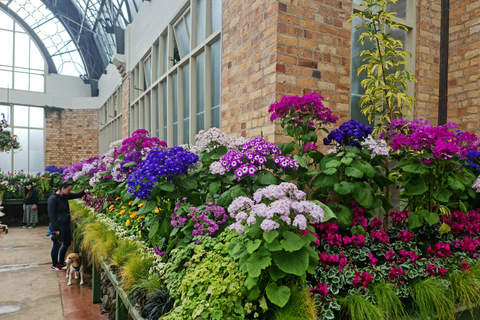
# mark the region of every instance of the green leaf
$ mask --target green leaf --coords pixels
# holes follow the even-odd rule
[[[449,177],[448,180],[448,184],[450,188],[454,191],[462,191],[462,193],[465,189],[465,187],[463,183],[458,180],[455,179],[451,177]]]
[[[123,165],[122,167],[125,169],[127,169],[133,166],[136,166],[137,164],[138,163],[134,161],[130,161],[132,162],[129,162]]]
[[[363,177],[363,173],[359,170],[357,168],[351,167],[347,167],[345,170],[346,177],[347,176],[355,178],[361,178]]]
[[[342,163],[340,161],[336,160],[330,160],[330,161],[326,163],[325,167],[328,169],[329,168],[336,168],[340,167]]]
[[[294,150],[295,149],[292,141],[288,143],[283,143],[278,145],[283,155],[291,154]]]
[[[353,196],[356,201],[363,207],[367,209],[372,209],[375,205],[376,204],[375,193],[372,188],[367,182],[363,182],[363,185],[359,182],[355,184],[355,189],[353,193]]]
[[[364,235],[366,234],[365,232],[365,228],[362,226],[358,225],[351,227],[351,233],[354,234],[360,234]]]
[[[168,181],[164,183],[159,186],[160,189],[167,192],[173,192],[175,189],[175,187],[173,183]]]
[[[282,278],[286,276],[287,274],[281,270],[274,264],[268,269],[269,274],[273,281],[275,281],[275,282]]]
[[[459,207],[460,211],[465,212],[463,213],[467,213],[468,212],[468,208],[467,207],[463,202],[459,200]]]
[[[158,230],[159,226],[159,222],[157,221],[156,220],[150,228],[149,237],[151,240],[156,234]]]
[[[261,292],[258,286],[256,286],[248,293],[247,298],[250,301],[254,301],[258,300],[261,294]]]
[[[423,174],[427,172],[428,170],[423,163],[418,162],[414,162],[414,163],[407,165],[402,168],[403,171],[411,173]]]
[[[253,287],[257,285],[258,281],[258,277],[254,277],[248,276],[247,277],[244,284],[247,288],[249,290],[251,290]]]
[[[429,188],[420,180],[417,180],[413,183],[408,183],[408,184],[404,186],[405,190],[405,195],[421,195],[427,191],[428,191]]]
[[[447,224],[446,223],[442,223],[442,224],[439,229],[439,233],[442,235],[447,233],[451,231],[451,227]]]
[[[367,162],[362,160],[356,159],[354,159],[351,164],[351,167],[358,169],[360,171],[369,178],[373,178],[375,175],[375,171],[373,167]]]
[[[271,231],[263,233],[263,237],[267,243],[273,243],[271,242],[277,238],[279,234],[278,231],[274,230]]]
[[[312,202],[316,204],[322,208],[324,212],[324,217],[323,222],[329,221],[331,219],[335,219],[336,217],[332,210],[325,204],[317,200],[314,200],[310,202]]]
[[[156,201],[150,200],[149,200],[138,210],[137,215],[140,216],[144,215],[153,211],[157,206],[157,205]]]
[[[346,229],[350,227],[353,223],[353,211],[349,208],[343,205],[337,205],[332,203],[332,206],[336,206],[336,208],[331,207],[336,216],[338,224],[341,229]]]
[[[409,216],[408,217],[408,223],[409,229],[414,229],[422,226],[423,224],[423,217],[420,213],[416,212],[411,212]]]
[[[227,245],[227,251],[231,257],[235,259],[236,260],[240,258],[245,255],[246,251],[246,249],[244,245],[241,241],[233,241]]]
[[[218,191],[221,185],[221,182],[217,181],[212,182],[209,186],[209,192],[211,195],[215,195]]]
[[[327,175],[331,175],[335,174],[338,170],[335,168],[330,168],[325,170],[324,169],[323,174]]]
[[[256,239],[255,241],[249,240],[246,244],[247,251],[250,255],[251,254],[256,250],[258,249],[262,242],[260,239]]]
[[[290,231],[285,231],[283,234],[284,238],[280,242],[281,245],[284,250],[291,252],[296,251],[302,248],[305,244],[304,242],[300,236]]]
[[[254,277],[259,277],[261,273],[261,271],[271,265],[272,258],[269,256],[261,256],[258,252],[254,252],[248,259],[246,263],[246,265],[249,276]]]
[[[277,183],[277,179],[270,171],[264,170],[262,170],[256,174],[258,176],[257,183],[263,185],[274,185]]]
[[[353,158],[347,157],[343,157],[341,160],[341,162],[347,166],[349,166],[353,160]]]
[[[188,190],[196,189],[197,187],[197,182],[193,180],[186,178],[184,179],[177,179],[175,182],[180,186]]]
[[[340,195],[344,195],[351,194],[355,189],[354,185],[353,184],[348,182],[342,181],[342,182],[334,184],[334,192]]]
[[[304,275],[308,267],[309,261],[309,255],[306,247],[304,247],[298,251],[290,252],[285,252],[281,251],[272,253],[273,259],[275,263],[279,268],[281,270],[289,274],[300,276]]]
[[[447,203],[449,200],[449,199],[453,194],[454,193],[444,187],[439,187],[433,195],[435,199],[441,202]]]
[[[308,165],[306,164],[305,159],[301,156],[297,154],[295,154],[294,156],[293,154],[293,159],[296,160],[300,167],[302,167],[306,169],[308,169]]]
[[[421,213],[427,223],[431,226],[435,224],[440,221],[439,216],[437,213],[428,211],[429,210],[422,210]]]
[[[316,187],[332,188],[335,183],[339,181],[338,175],[328,175],[320,173],[312,182],[312,185]]]
[[[281,246],[279,241],[276,239],[269,243],[265,243],[265,245],[264,245],[266,249],[272,252],[278,251],[282,250],[282,246]]]
[[[290,298],[290,289],[286,286],[281,285],[283,286],[278,287],[276,283],[272,282],[266,288],[266,294],[270,301],[274,304],[282,308],[286,305]]]

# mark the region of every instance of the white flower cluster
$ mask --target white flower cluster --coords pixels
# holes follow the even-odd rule
[[[210,164],[209,170],[210,170],[212,174],[217,174],[224,175],[226,171],[225,167],[223,167],[221,163],[218,161],[216,161]]]
[[[120,225],[110,218],[101,213],[95,212],[91,207],[85,206],[81,200],[74,200],[83,205],[95,216],[97,221],[99,221],[105,225],[111,230],[114,231],[118,239],[128,241],[135,244],[139,246],[139,249],[137,253],[141,255],[143,259],[147,259],[153,261],[153,266],[149,272],[150,274],[155,273],[160,273],[160,275],[163,275],[165,268],[165,263],[161,262],[161,257],[154,253],[153,249],[148,246],[142,241],[137,237],[133,235],[128,235],[127,231]]]
[[[478,176],[474,183],[472,185],[472,189],[474,189],[476,193],[480,193],[480,176]]]
[[[245,230],[244,222],[249,226],[256,223],[258,217],[266,218],[261,222],[261,229],[266,232],[273,230],[278,229],[282,223],[296,227],[301,230],[305,230],[309,224],[322,222],[324,215],[323,209],[312,202],[306,201],[306,194],[302,191],[297,189],[296,185],[284,182],[277,186],[271,185],[266,188],[257,190],[253,196],[254,201],[246,197],[240,197],[234,200],[229,207],[228,211],[231,217],[236,219],[236,222],[230,226],[230,230],[235,230],[239,233],[243,233]],[[275,201],[267,205],[261,202],[264,198]]]
[[[202,130],[196,135],[195,140],[195,145],[191,146],[189,151],[199,154],[204,151],[209,152],[221,146],[224,146],[230,149],[240,150],[241,148],[248,140],[242,137],[238,138],[230,136],[223,132],[218,128],[209,128],[207,131]]]
[[[372,159],[376,156],[378,155],[383,156],[389,156],[388,147],[386,141],[382,139],[377,140],[373,139],[370,135],[360,144],[363,146],[367,146],[368,150],[372,151],[371,159],[372,157]]]

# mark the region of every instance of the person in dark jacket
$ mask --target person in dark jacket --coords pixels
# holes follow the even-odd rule
[[[88,188],[78,193],[71,193],[73,187],[72,184],[67,182],[67,183],[60,184],[58,191],[50,196],[48,200],[48,213],[50,221],[49,229],[59,238],[53,242],[53,246],[51,252],[52,265],[51,269],[54,271],[58,271],[62,270],[64,266],[63,264],[66,253],[71,243],[72,237],[70,226],[70,212],[68,200],[80,198],[89,192]]]
[[[23,222],[25,223],[24,228],[35,228],[38,221],[38,192],[33,186],[32,182],[28,181],[25,185],[24,206],[23,204],[24,209]]]

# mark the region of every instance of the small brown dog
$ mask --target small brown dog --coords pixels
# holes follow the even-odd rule
[[[79,254],[75,253],[70,253],[65,261],[66,267],[66,277],[69,278],[68,283],[69,287],[72,283],[71,282],[72,273],[75,272],[75,279],[78,279],[78,274],[80,274],[80,285],[84,285],[84,261],[83,257]]]

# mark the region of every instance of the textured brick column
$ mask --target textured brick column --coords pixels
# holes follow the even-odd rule
[[[448,90],[448,116],[447,121],[458,122],[461,129],[480,134],[480,118],[479,114],[480,110],[480,1],[476,0],[459,0],[450,2],[450,32]]]
[[[45,153],[46,157],[45,162],[46,166],[52,165],[61,166],[70,165],[73,163],[78,162],[83,158],[88,158],[99,155],[99,109],[83,109],[65,110],[59,109],[53,110],[45,109],[46,125],[46,149]]]

